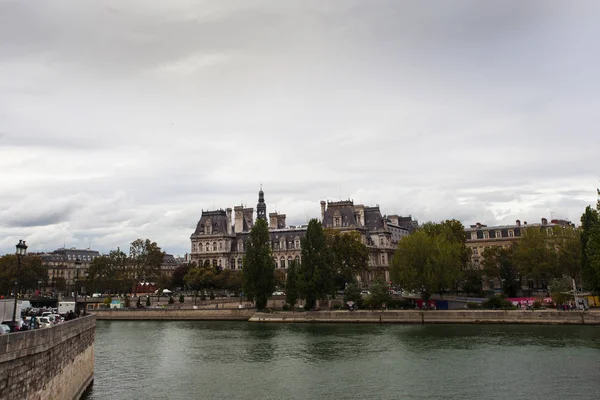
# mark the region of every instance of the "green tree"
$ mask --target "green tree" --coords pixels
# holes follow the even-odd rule
[[[506,247],[495,246],[485,249],[482,255],[484,258],[482,264],[485,275],[490,278],[498,278],[502,283],[502,287],[503,293],[509,297],[516,297],[516,293],[520,289],[521,283],[518,269],[515,260],[515,252],[516,248],[514,246]]]
[[[250,301],[255,301],[257,309],[261,310],[266,307],[268,298],[272,293],[275,287],[275,267],[270,246],[270,238],[268,228],[266,221],[262,219],[258,219],[251,231],[247,249],[243,259],[243,271],[242,280],[244,292]]]
[[[291,262],[287,272],[287,278],[285,287],[286,293],[286,303],[290,305],[293,309],[297,301],[299,296],[298,283],[298,264],[295,260]]]
[[[554,228],[552,239],[557,252],[557,272],[563,274],[567,275],[574,279],[579,280],[581,273],[582,259],[581,234],[581,230],[568,227],[560,227],[558,226]]]
[[[190,264],[184,264],[175,268],[173,272],[171,283],[172,287],[182,287],[186,284],[184,279],[187,274],[191,268]]]
[[[215,278],[215,273],[213,267],[194,267],[189,270],[188,274],[184,278],[186,285],[196,292],[201,290],[203,292],[213,286]]]
[[[482,288],[483,290],[482,281],[482,275],[480,270],[474,269],[467,269],[463,271],[463,280],[462,289],[464,293],[472,295],[476,297],[483,297]]]
[[[356,283],[351,283],[345,288],[344,295],[344,305],[351,301],[358,307],[362,307],[363,305],[361,290]]]
[[[553,301],[557,305],[566,303],[573,298],[568,294],[564,294],[572,290],[571,278],[564,277],[559,279],[555,279],[551,282],[549,287],[550,295]]]
[[[363,242],[360,233],[355,231],[343,232],[333,229],[325,229],[326,242],[331,252],[332,266],[335,273],[335,283],[337,289],[344,290],[347,284],[356,281],[356,277],[359,276],[368,269],[369,251],[367,247]]]
[[[331,252],[327,245],[322,225],[318,220],[313,219],[309,221],[306,235],[303,239],[302,244],[302,259],[298,276],[298,285],[300,296],[305,299],[305,309],[314,309],[317,299],[325,299],[327,295],[334,291],[334,276]]]
[[[185,300],[184,296],[182,293],[179,297],[179,303],[183,304]]]
[[[14,291],[14,285],[18,275],[19,289],[22,292],[31,289],[35,289],[39,287],[38,281],[47,282],[48,278],[47,268],[43,265],[40,257],[32,255],[28,255],[22,258],[20,273],[17,273],[18,269],[18,260],[17,255],[9,254],[4,256],[0,257],[0,293],[9,294]]]
[[[137,239],[131,243],[129,255],[130,267],[130,275],[133,279],[134,285],[134,293],[137,293],[137,288],[141,282],[151,283],[158,278],[160,274],[160,266],[162,263],[164,255],[157,243],[149,240]]]
[[[461,244],[449,241],[444,235],[434,233],[428,234],[426,230],[420,230],[402,239],[399,243],[398,248],[393,258],[390,272],[393,282],[400,285],[403,289],[418,292],[424,300],[428,300],[433,293],[440,293],[451,287],[460,276],[463,263]]]
[[[590,206],[587,206],[581,218],[581,235],[580,235],[582,254],[581,265],[582,280],[586,288],[597,293],[600,293],[600,260],[597,258],[600,253],[600,215],[599,211],[594,209]]]
[[[524,233],[515,248],[515,260],[521,275],[538,282],[542,281],[542,286],[546,286],[552,279],[561,277],[562,273],[558,269],[558,262],[557,251],[553,244],[548,238],[546,231],[535,227],[529,227]]]
[[[463,225],[460,221],[454,219],[446,220],[439,223],[427,222],[420,228],[430,236],[443,236],[448,242],[453,243],[459,246],[461,264],[463,268],[466,268],[470,262],[471,252],[466,246],[466,242],[467,236]]]
[[[371,288],[371,293],[368,298],[368,302],[371,307],[378,308],[382,307],[384,304],[388,303],[391,299],[389,292],[388,286],[382,282],[378,281],[373,284]]]

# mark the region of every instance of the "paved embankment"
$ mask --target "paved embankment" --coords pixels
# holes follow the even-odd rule
[[[578,325],[585,324],[600,325],[600,312],[564,312],[544,310],[534,311],[483,311],[476,310],[454,311],[411,311],[353,311],[288,312],[256,313],[248,320],[252,322],[275,323],[386,323],[409,324],[555,324]]]
[[[96,318],[99,320],[211,320],[234,321],[247,321],[256,311],[252,309],[196,309],[151,309],[129,310],[100,310],[96,311]]]

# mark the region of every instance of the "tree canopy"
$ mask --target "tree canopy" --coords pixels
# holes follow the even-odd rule
[[[144,240],[138,239],[131,243],[130,247],[129,258],[130,265],[129,272],[134,281],[134,292],[137,292],[138,285],[142,282],[152,282],[160,277],[160,264],[161,266],[165,254],[157,244],[156,242],[153,242],[148,239]]]
[[[327,246],[328,246],[331,252],[332,267],[335,274],[335,283],[337,288],[343,290],[347,284],[356,281],[356,277],[361,275],[362,272],[368,269],[369,251],[366,245],[362,241],[360,233],[355,231],[346,232],[342,232],[332,229],[324,229]]]
[[[42,265],[42,258],[32,255],[28,255],[22,258],[21,269],[18,278],[19,288],[22,292],[31,289],[35,289],[39,287],[38,281],[47,282],[48,276],[46,267]],[[9,254],[4,256],[0,257],[0,293],[8,295],[14,291],[14,284],[17,278],[18,262],[17,255]]]
[[[419,293],[424,300],[428,300],[433,293],[443,292],[451,288],[460,275],[464,263],[462,244],[457,240],[449,241],[444,229],[432,227],[434,229],[423,229],[404,238],[400,241],[392,262],[390,271],[393,282],[400,285],[403,289]]]
[[[302,241],[302,258],[299,270],[298,284],[300,296],[305,299],[305,309],[314,309],[317,300],[325,298],[334,291],[334,278],[333,259],[331,251],[327,244],[322,224],[316,219],[311,219],[309,222],[306,235]]]
[[[244,292],[250,301],[255,301],[258,310],[266,308],[268,298],[272,293],[275,287],[275,265],[272,256],[270,245],[270,239],[267,222],[262,219],[258,219],[251,231],[247,249],[243,259],[243,277],[242,282]]]
[[[482,264],[485,275],[490,278],[498,278],[502,283],[502,287],[503,293],[509,297],[515,297],[520,287],[521,280],[519,271],[516,264],[515,258],[516,246],[504,247],[495,246],[485,249],[482,255],[484,258]]]

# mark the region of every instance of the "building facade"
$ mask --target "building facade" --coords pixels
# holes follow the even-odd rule
[[[354,204],[352,200],[337,202],[321,202],[321,220],[323,227],[344,231],[358,231],[364,243],[370,251],[369,264],[369,271],[361,277],[361,281],[367,283],[378,277],[389,281],[389,266],[399,241],[405,236],[413,232],[418,224],[410,217],[403,217],[396,215],[382,216],[379,206],[371,207]],[[254,224],[254,209],[242,206],[203,212],[194,232],[191,236],[191,261],[197,265],[209,265],[219,268],[226,268],[234,270],[241,270],[250,232]],[[286,270],[294,260],[301,261],[302,240],[306,235],[308,225],[290,226],[286,225],[286,215],[279,213],[268,213],[262,188],[259,192],[257,208],[257,219],[268,219],[271,249],[276,268]]]
[[[520,239],[527,228],[544,229],[548,234],[552,235],[554,227],[558,226],[565,227],[571,227],[574,225],[569,221],[555,219],[548,222],[547,218],[542,218],[540,223],[534,223],[530,224],[516,220],[515,224],[496,226],[489,226],[479,223],[472,225],[464,230],[467,236],[466,241],[466,246],[471,250],[471,268],[481,271],[484,258],[483,253],[488,247],[510,247]],[[484,289],[495,290],[501,290],[501,283],[499,279],[490,279],[484,278],[483,283]],[[523,289],[532,290],[537,289],[532,281],[525,281]]]
[[[96,258],[100,256],[100,252],[91,249],[61,248],[48,253],[41,254],[42,262],[46,267],[48,271],[48,280],[47,285],[54,288],[59,278],[64,278],[66,286],[68,290],[74,290],[77,273],[77,261],[80,261],[79,276],[80,280],[84,280],[87,275],[87,272],[92,261]]]
[[[254,209],[241,206],[237,206],[232,209],[231,208],[208,211],[203,210],[194,232],[190,237],[191,243],[190,261],[198,265],[211,265],[218,268],[237,270],[242,270],[243,258],[250,236],[250,232],[254,225]],[[270,213],[268,217],[268,222],[272,253],[276,268],[281,269],[287,269],[293,260],[299,261],[301,256],[301,239],[306,235],[307,225],[297,226],[286,226],[286,214]],[[267,209],[262,188],[259,192],[257,208],[257,218],[267,220]]]
[[[324,227],[345,232],[355,231],[360,234],[363,242],[369,250],[369,256],[368,271],[361,276],[361,281],[368,283],[377,278],[390,281],[389,268],[399,241],[404,237],[414,232],[419,224],[411,218],[395,215],[383,216],[378,205],[373,207],[356,204],[351,200],[333,202],[321,201],[321,220]]]

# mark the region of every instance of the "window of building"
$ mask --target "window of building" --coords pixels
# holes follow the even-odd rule
[[[213,242],[213,248],[212,246],[213,250],[213,251],[217,251],[217,243],[215,242]]]
[[[471,238],[472,240],[476,240],[477,238],[477,233],[475,232],[471,232]]]
[[[483,234],[483,238],[485,239],[489,239],[489,233],[488,231],[484,231]]]
[[[243,264],[243,262],[241,258],[238,258],[238,262],[237,260],[238,265],[238,269],[240,269],[241,271]]]
[[[285,258],[283,257],[281,257],[280,262],[280,268],[285,268]]]
[[[291,265],[292,260],[293,260],[291,256],[288,256],[288,260],[287,263],[288,269]]]
[[[508,236],[511,238],[515,237],[514,236],[514,232],[513,230],[509,230],[508,232]]]
[[[383,266],[384,265],[386,264],[386,258],[385,254],[382,254],[381,258]]]
[[[477,247],[473,247],[472,250],[472,254],[474,255],[478,255],[478,249]]]
[[[497,238],[501,238],[502,236],[502,235],[501,231],[496,231],[495,233],[495,237]]]
[[[335,218],[334,216],[334,227],[339,227],[340,225],[340,221],[341,223],[340,217],[336,216]]]

